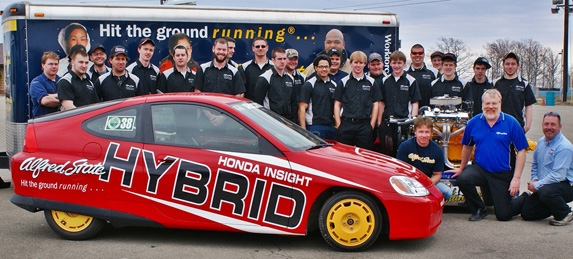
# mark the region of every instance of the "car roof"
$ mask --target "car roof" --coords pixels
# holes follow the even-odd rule
[[[239,101],[248,101],[248,99],[243,98],[230,95],[213,93],[170,93],[166,94],[160,94],[143,96],[138,98],[147,98],[146,103],[155,102],[181,101],[197,102],[209,104],[217,106],[223,106],[227,104],[232,103]]]

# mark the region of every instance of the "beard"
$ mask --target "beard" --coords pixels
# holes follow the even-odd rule
[[[215,59],[217,62],[222,62],[226,61],[226,56],[221,55],[217,55],[216,54]],[[220,58],[221,57],[223,58]]]

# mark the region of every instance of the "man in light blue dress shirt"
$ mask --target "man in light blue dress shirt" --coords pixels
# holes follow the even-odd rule
[[[521,214],[522,218],[526,220],[537,220],[544,219],[552,215],[554,219],[549,222],[553,226],[563,226],[573,220],[573,213],[567,203],[573,201],[573,147],[570,141],[560,133],[562,126],[559,114],[552,112],[548,112],[544,116],[542,125],[544,136],[539,139],[533,155],[532,170],[531,174],[532,178],[528,185],[528,190],[533,193],[524,201]]]

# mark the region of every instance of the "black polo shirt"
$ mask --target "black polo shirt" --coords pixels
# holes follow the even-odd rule
[[[70,71],[67,73],[58,81],[57,85],[57,89],[58,97],[61,101],[65,100],[69,100],[73,101],[74,106],[78,107],[95,103],[99,102],[100,99],[94,86],[92,82],[85,73],[81,78],[75,73]]]
[[[175,68],[170,68],[162,73],[159,77],[158,84],[158,90],[163,93],[184,92],[193,92],[194,90],[193,84],[197,74],[188,68],[184,75]]]
[[[193,87],[203,92],[210,92],[234,95],[240,94],[245,92],[245,88],[244,83],[239,73],[237,68],[229,65],[227,63],[220,69],[215,66],[213,60],[202,64],[198,67],[196,76]]]
[[[406,73],[404,73],[397,79],[392,75],[387,76],[382,79],[381,94],[382,92],[382,102],[384,102],[384,109],[383,118],[385,119],[391,116],[394,116],[398,118],[405,118],[409,116],[409,104],[419,102],[421,98],[416,78]]]
[[[240,65],[239,68],[240,73],[245,85],[246,92],[245,93],[245,97],[249,99],[253,100],[255,92],[255,88],[259,77],[262,73],[268,70],[273,67],[273,63],[269,60],[265,63],[262,66],[256,63],[254,59],[246,62]]]
[[[482,96],[485,91],[489,89],[493,88],[493,84],[487,79],[482,83],[476,82],[475,77],[469,82],[468,82],[464,88],[462,95],[462,101],[473,101],[473,107],[472,111],[473,111],[472,115],[474,116],[482,112]]]
[[[334,125],[333,111],[334,103],[333,95],[337,84],[328,78],[325,82],[319,77],[313,77],[305,82],[301,89],[299,96],[299,102],[303,102],[309,104],[305,116],[307,125]]]
[[[418,69],[414,69],[411,65],[407,72],[407,73],[415,78],[417,82],[420,93],[421,98],[419,102],[419,107],[428,106],[430,105],[430,100],[432,96],[432,91],[431,86],[432,82],[437,78],[439,73],[436,69],[432,67],[428,67],[424,64],[422,68]]]
[[[524,114],[524,107],[536,103],[536,99],[530,84],[524,79],[519,76],[514,79],[507,79],[503,76],[493,81],[493,88],[498,89],[502,96],[502,107],[501,105],[502,112],[506,113],[514,117],[519,122],[522,127],[525,125]]]
[[[101,73],[96,71],[95,68],[95,67],[92,63],[92,65],[88,70],[86,74],[89,76],[92,82],[92,83],[96,84],[95,83],[99,77],[99,76],[109,72],[110,70],[110,68],[106,66],[104,67],[106,68],[104,72]]]
[[[137,96],[140,95],[144,95],[141,88],[138,77],[126,71],[125,70],[125,74],[121,76],[112,75],[113,72],[109,72],[100,76],[94,85],[98,93],[98,95],[102,101],[106,101]]]
[[[159,68],[157,66],[150,63],[148,66],[143,66],[139,60],[137,60],[130,65],[125,69],[132,74],[137,76],[140,80],[140,83],[142,88],[142,92],[146,94],[153,94],[157,93],[157,88],[160,72]]]
[[[463,90],[465,85],[466,85],[466,81],[461,79],[456,75],[452,80],[446,80],[443,75],[437,79],[432,82],[431,87],[432,97],[437,97],[444,96],[446,93],[450,97],[462,97]]]
[[[375,83],[374,79],[368,76],[364,75],[360,78],[355,78],[352,73],[343,78],[338,83],[334,93],[334,99],[341,102],[341,112],[340,116],[343,118],[354,119],[370,119],[372,114],[372,107],[374,102],[381,101],[382,99],[381,93],[378,84]]]
[[[263,73],[259,78],[255,87],[254,101],[275,112],[282,116],[290,119],[296,115],[297,108],[297,96],[294,87],[294,81],[291,75],[287,74],[286,71],[281,75],[272,67],[272,68]]]

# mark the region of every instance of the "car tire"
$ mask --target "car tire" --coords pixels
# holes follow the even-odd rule
[[[354,191],[343,191],[331,196],[323,205],[320,212],[318,224],[321,234],[327,243],[336,249],[343,251],[360,251],[365,249],[372,245],[377,239],[381,231],[383,221],[379,207],[371,198],[364,194]]]
[[[72,240],[83,240],[91,238],[98,233],[103,227],[105,223],[103,220],[88,216],[53,210],[44,210],[45,219],[52,230],[65,239]]]

